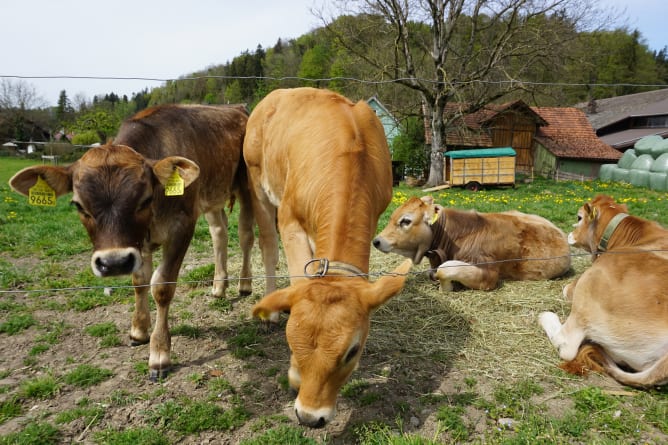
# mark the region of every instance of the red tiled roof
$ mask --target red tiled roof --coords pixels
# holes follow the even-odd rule
[[[557,157],[576,159],[596,159],[606,161],[614,161],[619,159],[622,154],[599,139],[595,133],[585,114],[577,108],[537,107],[530,108],[542,117],[549,125],[539,127],[535,139]]]

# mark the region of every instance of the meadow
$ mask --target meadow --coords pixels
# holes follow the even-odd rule
[[[129,347],[127,339],[133,300],[129,277],[99,279],[90,272],[90,242],[66,196],[53,207],[34,207],[7,186],[8,178],[30,161],[0,157],[0,444],[51,444],[70,443],[107,444],[392,444],[491,443],[495,444],[666,443],[668,439],[668,391],[665,387],[642,391],[624,387],[602,375],[573,376],[559,369],[559,357],[536,321],[540,311],[552,310],[564,318],[570,310],[562,298],[561,288],[590,265],[590,256],[583,251],[572,249],[572,270],[566,277],[544,282],[506,282],[492,292],[465,290],[443,294],[428,277],[426,263],[414,266],[403,291],[373,315],[369,338],[359,366],[340,393],[336,418],[324,428],[312,430],[296,424],[286,377],[290,357],[284,334],[285,316],[277,326],[266,326],[250,317],[250,306],[264,294],[259,249],[253,251],[254,288],[251,297],[239,297],[235,282],[230,284],[226,299],[213,299],[209,293],[213,272],[210,239],[206,223],[201,219],[182,270],[170,315],[174,372],[158,383],[148,382],[148,346]],[[555,182],[537,178],[518,182],[515,188],[493,188],[475,192],[451,188],[431,193],[444,206],[488,212],[515,209],[544,216],[568,233],[583,202],[603,192],[628,205],[630,213],[668,225],[668,193],[597,181]],[[370,279],[399,265],[403,258],[372,251]],[[409,197],[425,195],[421,190],[400,184],[378,226],[381,230],[392,211]],[[230,274],[234,276],[240,268],[234,210],[230,219]],[[281,257],[279,286],[287,285],[285,258]]]

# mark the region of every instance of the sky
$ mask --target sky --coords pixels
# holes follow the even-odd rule
[[[174,79],[214,65],[225,64],[244,51],[254,51],[258,44],[266,49],[272,47],[279,38],[286,39],[296,38],[322,25],[311,10],[323,2],[312,0],[196,0],[183,1],[165,0],[119,0],[102,2],[98,0],[3,0],[0,4],[0,76],[22,76],[50,106],[56,104],[61,90],[65,89],[70,100],[79,94],[91,100],[93,96],[113,92],[121,96],[163,85],[161,81],[133,80],[43,79],[37,77],[61,77],[65,76],[129,78]],[[668,44],[668,0],[600,0],[600,5],[613,7],[625,12],[626,23],[631,29],[639,29],[651,50],[659,50]],[[17,77],[0,77],[18,82]]]

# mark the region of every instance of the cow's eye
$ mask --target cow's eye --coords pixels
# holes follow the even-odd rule
[[[581,215],[577,215],[577,220],[579,223],[582,219],[582,216]]]
[[[140,203],[138,210],[144,210],[148,208],[151,205],[153,198],[154,197],[150,196]]]
[[[78,213],[83,216],[88,217],[90,216],[84,209],[81,205],[81,204],[75,201],[71,201],[70,204],[75,207]]]
[[[399,221],[399,226],[404,228],[408,226],[412,223],[412,220],[410,218],[406,217],[402,217]]]
[[[344,362],[347,363],[354,359],[359,351],[359,345],[356,345],[351,348],[348,351],[345,357]]]

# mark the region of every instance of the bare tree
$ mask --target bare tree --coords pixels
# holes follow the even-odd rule
[[[27,110],[46,107],[47,103],[45,99],[38,95],[34,86],[22,80],[12,81],[6,78],[0,79],[0,110]]]
[[[333,0],[338,18],[334,20],[320,10],[320,16],[327,28],[348,51],[375,68],[382,77],[391,79],[420,94],[425,117],[431,124],[431,158],[428,185],[443,184],[443,153],[445,149],[447,128],[464,114],[473,112],[492,102],[519,90],[530,91],[533,85],[520,81],[534,70],[554,74],[563,63],[564,51],[580,30],[591,28],[591,20],[597,14],[594,0]],[[358,22],[342,19],[346,14],[368,17],[368,29],[360,29]],[[456,113],[443,114],[449,102],[462,103]]]

